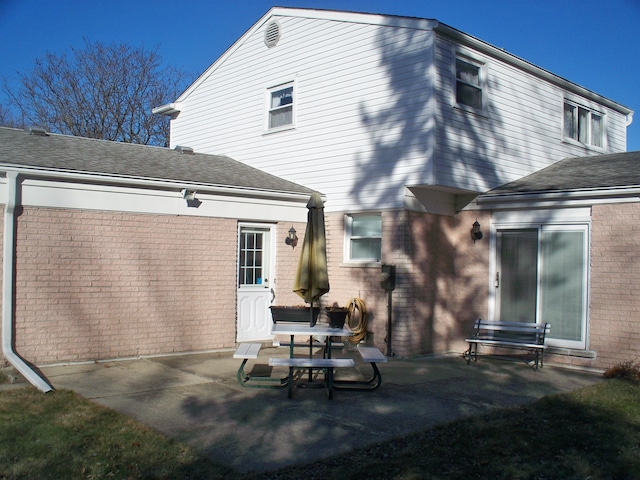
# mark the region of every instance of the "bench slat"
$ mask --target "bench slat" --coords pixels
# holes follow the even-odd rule
[[[369,346],[358,344],[358,350],[361,356],[364,361],[369,362],[383,363],[388,361],[387,357],[375,346]]]
[[[233,358],[252,359],[257,359],[260,350],[262,346],[260,343],[243,343],[238,346],[236,351],[233,356]]]
[[[304,368],[341,368],[354,367],[355,363],[353,359],[347,358],[271,358],[269,360],[269,366],[297,367]]]
[[[547,347],[542,344],[534,343],[530,343],[510,342],[502,340],[480,339],[465,339],[466,342],[473,343],[489,344],[498,345],[503,345],[508,346],[510,345],[525,348],[532,348],[543,349]]]

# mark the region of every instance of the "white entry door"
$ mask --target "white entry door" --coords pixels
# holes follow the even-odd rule
[[[271,317],[269,309],[272,295],[273,263],[273,243],[274,227],[269,225],[257,225],[241,224],[239,228],[238,288],[237,321],[237,342],[269,340],[272,338],[271,331]]]

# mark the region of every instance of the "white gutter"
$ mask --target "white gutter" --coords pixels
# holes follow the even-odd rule
[[[280,200],[302,201],[307,202],[311,193],[296,193],[273,190],[266,190],[250,187],[233,187],[192,182],[182,182],[121,176],[109,174],[86,173],[62,170],[52,170],[41,168],[16,166],[15,164],[6,164],[0,163],[0,172],[6,172],[7,177],[11,174],[19,174],[30,177],[49,178],[70,181],[78,181],[125,185],[130,186],[141,186],[179,191],[185,188],[195,188],[202,193],[207,193],[256,198],[264,198]]]
[[[15,352],[13,340],[14,334],[14,290],[15,280],[14,276],[15,256],[15,211],[18,195],[18,174],[13,172],[7,172],[7,195],[4,219],[3,269],[2,286],[2,351],[4,356],[30,383],[43,392],[48,392],[54,389]]]

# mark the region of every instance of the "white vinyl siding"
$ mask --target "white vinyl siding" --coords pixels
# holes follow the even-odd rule
[[[403,185],[414,178],[421,183],[430,177],[429,163],[424,155],[432,146],[430,77],[432,32],[296,18],[280,18],[282,36],[277,46],[269,49],[264,45],[262,29],[249,37],[195,90],[183,102],[183,110],[172,124],[172,142],[185,142],[197,152],[218,152],[322,192],[332,200],[326,204],[326,211],[350,210],[356,202],[359,208],[395,208],[403,204]],[[295,128],[272,135],[264,135],[264,101],[262,96],[265,89],[294,77]],[[225,91],[225,98],[216,99],[221,91]]]
[[[580,156],[592,154],[593,150],[587,145],[565,142],[563,138],[563,114],[562,107],[566,94],[562,88],[496,59],[472,52],[469,57],[482,59],[487,66],[486,88],[489,93],[484,115],[477,115],[452,106],[451,98],[455,98],[455,80],[452,67],[456,61],[456,53],[461,51],[450,41],[439,37],[436,47],[436,120],[435,183],[444,186],[482,192],[532,173],[568,156]],[[603,151],[611,152],[626,151],[626,137],[625,116],[601,106],[597,109],[584,99],[585,104],[601,112],[606,121],[602,123],[604,143]]]
[[[403,208],[405,185],[432,185],[481,192],[526,175],[562,158],[585,154],[586,146],[562,141],[562,106],[564,91],[512,66],[438,38],[423,22],[420,28],[410,28],[409,23],[395,26],[311,18],[278,16],[282,34],[277,46],[268,49],[264,43],[264,24],[256,26],[240,39],[181,101],[181,112],[172,122],[171,143],[192,146],[196,152],[224,154],[255,167],[322,192],[329,200],[326,205],[327,212]],[[486,66],[484,109],[481,116],[452,106],[455,86],[455,52],[460,52]],[[294,127],[270,136],[266,119],[265,92],[270,88],[294,80]],[[626,144],[624,116],[602,108],[606,118],[607,151],[624,151]]]

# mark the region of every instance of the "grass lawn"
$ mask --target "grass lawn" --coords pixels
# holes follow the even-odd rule
[[[475,478],[498,479],[640,479],[640,382],[612,379],[571,393],[547,397],[529,406],[497,410],[488,415],[466,419],[318,463],[290,468],[251,478],[304,479],[440,479]],[[30,387],[0,392],[0,479],[149,478],[172,479],[245,478],[225,467],[203,458],[191,448],[168,439],[160,434],[124,416],[90,402],[69,391],[56,391],[45,395]]]

